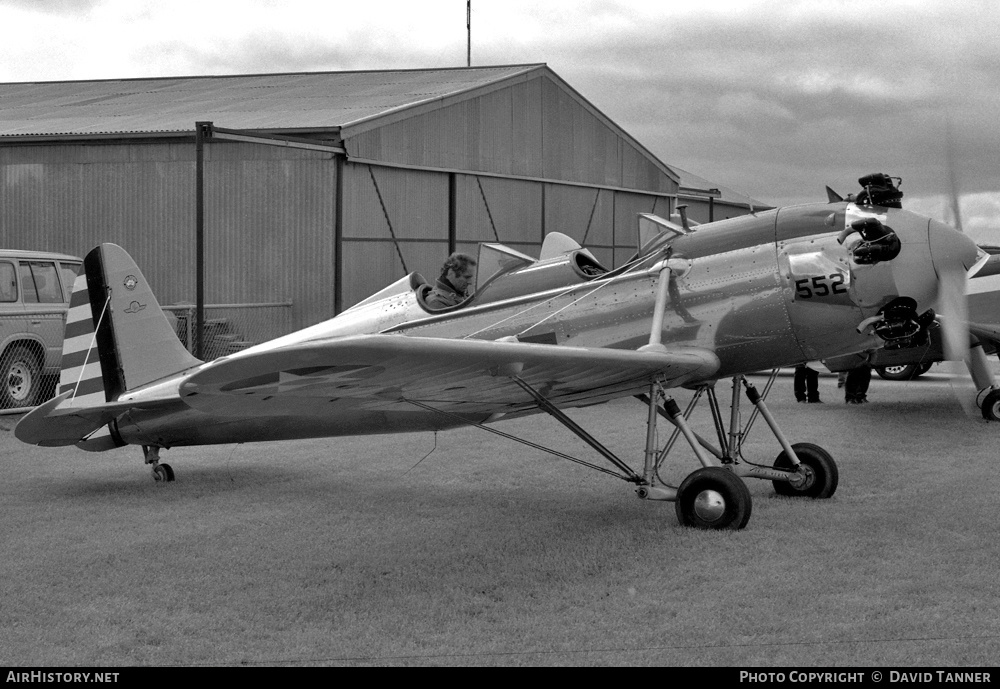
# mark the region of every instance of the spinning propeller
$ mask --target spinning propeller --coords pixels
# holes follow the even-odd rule
[[[971,416],[976,411],[968,392],[976,393],[970,374],[961,363],[971,363],[968,303],[968,279],[978,271],[989,257],[979,250],[967,235],[961,234],[965,241],[959,242],[947,239],[947,234],[962,233],[962,227],[957,180],[949,146],[947,155],[950,198],[950,207],[954,229],[932,220],[929,227],[932,259],[939,279],[938,310],[944,316],[941,320],[944,355],[952,389],[967,414]],[[974,253],[970,254],[969,244],[974,248]],[[947,228],[948,232],[941,232],[942,227]]]

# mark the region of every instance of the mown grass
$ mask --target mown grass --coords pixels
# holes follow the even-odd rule
[[[169,486],[153,483],[136,447],[100,454],[23,446],[8,432],[0,432],[0,665],[779,665],[993,665],[1000,656],[1000,582],[994,573],[1000,552],[995,530],[1000,483],[996,463],[999,426],[964,417],[945,382],[873,383],[868,406],[845,406],[830,377],[821,380],[825,405],[796,405],[788,378],[781,378],[769,402],[791,440],[818,442],[833,453],[841,469],[840,487],[831,501],[806,501],[777,497],[768,482],[750,481],[754,512],[744,532],[711,533],[680,528],[670,503],[639,502],[627,484],[471,428],[454,431],[434,436],[423,434],[170,450],[163,454],[179,478]],[[644,435],[644,408],[632,399],[573,413],[613,448],[639,465]],[[545,416],[506,423],[501,427],[591,459],[593,454]],[[749,460],[771,463],[779,448],[759,421],[745,450]],[[676,453],[666,473],[677,482],[696,465],[686,451]],[[700,409],[699,431],[713,435]],[[9,430],[17,418],[4,417],[0,425]]]

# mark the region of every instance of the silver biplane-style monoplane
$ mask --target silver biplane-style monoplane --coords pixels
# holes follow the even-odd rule
[[[22,419],[14,432],[23,442],[47,446],[73,445],[95,451],[140,444],[157,480],[173,480],[173,469],[159,461],[160,451],[170,447],[316,437],[439,430],[471,424],[511,438],[492,426],[496,421],[544,411],[578,435],[609,462],[607,468],[528,443],[632,482],[640,498],[674,501],[680,523],[710,529],[743,528],[751,513],[751,496],[742,478],[769,479],[780,494],[822,498],[832,496],[838,484],[837,465],[827,452],[812,443],[790,444],[745,374],[872,349],[890,343],[897,348],[924,341],[938,301],[960,298],[968,270],[978,261],[976,245],[964,235],[942,223],[902,210],[892,177],[871,175],[855,201],[782,208],[693,228],[649,215],[640,217],[638,251],[626,264],[610,271],[565,235],[549,235],[537,260],[496,243],[480,246],[476,293],[457,306],[432,313],[422,299],[430,286],[413,273],[330,320],[208,363],[196,359],[181,345],[137,266],[122,248],[107,243],[89,252],[74,286],[66,328],[60,394]],[[647,438],[642,468],[636,471],[562,411],[624,396],[634,396],[646,402]],[[658,416],[665,416],[687,440],[701,465],[675,487],[660,482],[657,471],[667,448],[660,449],[655,429]],[[747,463],[739,448],[746,429],[738,409],[743,391],[784,448],[772,465]],[[693,433],[685,417],[703,392],[711,405],[719,446]],[[733,380],[728,429],[713,389],[722,378]],[[697,391],[685,414],[668,394],[679,385]]]

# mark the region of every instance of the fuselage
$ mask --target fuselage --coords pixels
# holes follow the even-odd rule
[[[697,348],[715,352],[721,364],[713,379],[872,349],[883,344],[870,330],[858,331],[858,326],[904,294],[921,313],[933,305],[937,289],[931,234],[954,231],[902,210],[841,203],[785,208],[700,226],[692,233],[669,238],[627,267],[574,284],[511,296],[509,283],[503,299],[490,301],[488,286],[464,308],[438,314],[427,312],[406,279],[328,321],[231,356],[236,357],[318,339],[372,333],[409,337],[496,339],[509,338],[555,346],[601,347],[634,350],[650,342],[650,329],[662,279],[668,281],[659,341],[669,348]],[[215,415],[189,409],[179,399],[175,409],[132,410],[118,419],[116,431],[124,442],[165,446],[440,429],[458,424],[426,411],[372,412],[356,409],[351,402],[327,405],[315,413],[283,413],[251,418]],[[861,265],[855,261],[849,229],[859,218],[876,217],[897,234],[902,248],[893,259]],[[125,394],[122,399],[153,399],[177,389],[185,375]]]

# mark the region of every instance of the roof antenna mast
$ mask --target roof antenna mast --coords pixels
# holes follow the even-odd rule
[[[467,66],[471,67],[471,0],[467,0]]]

